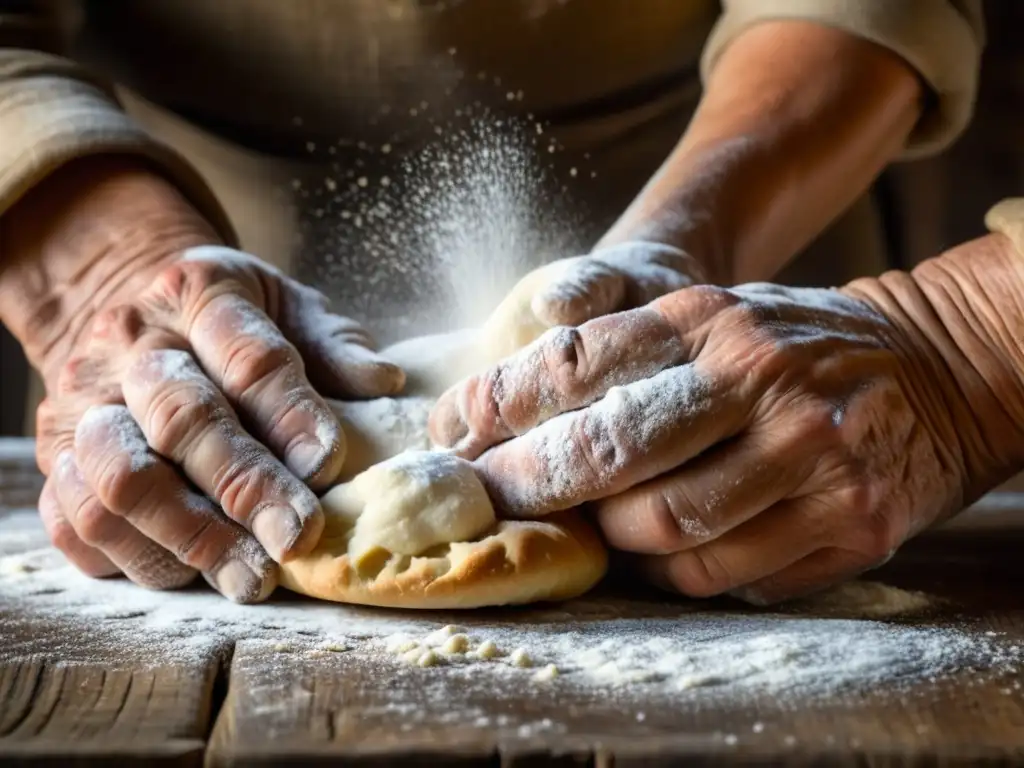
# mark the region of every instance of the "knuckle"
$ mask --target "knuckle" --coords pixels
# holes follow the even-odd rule
[[[49,538],[54,547],[66,554],[69,554],[75,550],[81,538],[70,523],[62,519],[54,522],[49,531]]]
[[[157,275],[152,287],[154,293],[176,303],[190,303],[209,286],[221,277],[221,267],[215,260],[182,260],[167,267]]]
[[[563,402],[577,403],[584,394],[584,384],[583,375],[587,366],[587,356],[582,336],[577,328],[567,327],[559,327],[548,331],[548,338],[541,347],[542,363],[556,394]]]
[[[687,596],[700,598],[716,596],[728,590],[732,585],[732,580],[727,569],[711,548],[700,548],[675,555],[676,561],[671,571],[671,580],[674,587]]]
[[[143,324],[141,315],[137,308],[129,304],[125,304],[101,310],[93,319],[90,330],[90,334],[93,339],[117,343],[129,346],[137,340],[142,329]]]
[[[888,558],[901,542],[902,538],[898,526],[892,516],[882,509],[875,508],[862,516],[859,522],[860,532],[860,551],[871,560],[880,560]]]
[[[192,567],[204,570],[210,565],[211,560],[209,556],[210,541],[215,523],[213,519],[202,521],[199,527],[192,535],[175,546],[173,552],[178,560]]]
[[[78,394],[91,389],[99,382],[104,363],[91,356],[77,355],[67,360],[61,367],[57,376],[56,394],[65,396]]]
[[[296,349],[283,337],[241,336],[229,352],[223,370],[223,380],[225,388],[243,398],[250,396],[271,378],[282,375],[291,380],[290,384],[295,384],[303,367],[301,359]]]
[[[132,464],[131,457],[120,454],[112,454],[103,459],[92,478],[93,490],[102,501],[114,509],[130,509],[136,506],[141,495],[144,485],[140,473]]]
[[[683,511],[677,499],[670,498],[666,493],[658,493],[644,502],[647,506],[647,514],[643,517],[650,522],[649,533],[654,551],[668,553],[679,547],[681,533],[689,537],[703,526],[691,513]]]
[[[96,547],[102,547],[113,543],[116,536],[116,530],[115,519],[96,497],[91,497],[82,503],[72,516],[74,520],[73,527],[79,538],[86,544]]]
[[[672,487],[670,492],[659,494],[655,501],[659,508],[656,516],[663,521],[661,526],[677,540],[681,537],[700,540],[707,537],[711,531],[707,518],[710,512],[708,503],[700,503],[690,493],[685,484],[679,483]]]
[[[604,485],[625,462],[623,453],[620,449],[621,442],[614,434],[614,428],[610,428],[604,419],[587,416],[583,420],[574,442],[578,458],[576,464],[587,479],[588,484]]]
[[[737,293],[727,288],[705,284],[701,284],[684,289],[679,292],[702,304],[707,311],[714,312],[723,311],[741,304],[743,301]]]
[[[145,411],[144,426],[149,444],[158,454],[178,459],[213,425],[222,421],[225,417],[224,408],[214,393],[205,387],[186,388],[177,382],[166,382],[155,389]]]

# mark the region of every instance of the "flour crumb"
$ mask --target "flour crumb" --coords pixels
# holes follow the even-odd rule
[[[431,667],[435,666],[439,663],[440,658],[436,652],[432,649],[430,649],[423,653],[416,662],[419,667]]]
[[[517,648],[510,654],[509,661],[512,666],[523,668],[528,668],[532,666],[533,662],[530,656],[526,650],[522,648]]]
[[[500,652],[496,644],[490,640],[485,640],[472,652],[474,656],[482,660],[488,660],[493,659],[499,656]]]
[[[926,593],[901,589],[877,582],[854,580],[801,600],[795,601],[784,608],[787,612],[794,611],[821,615],[879,619],[920,614],[936,606],[937,601]]]
[[[400,656],[406,663],[413,664],[418,664],[421,658],[425,654],[418,646],[408,650],[400,654]]]
[[[539,682],[549,682],[554,680],[559,674],[558,667],[554,664],[547,664],[546,666],[536,672],[532,677],[533,680]]]
[[[466,634],[454,634],[441,646],[441,650],[447,654],[460,654],[465,653],[469,646],[469,640]]]

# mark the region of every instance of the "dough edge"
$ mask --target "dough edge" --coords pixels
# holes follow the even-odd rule
[[[326,535],[310,554],[280,565],[280,584],[288,589],[327,601],[379,607],[415,609],[463,609],[566,600],[587,592],[604,576],[609,555],[594,528],[575,511],[565,511],[537,521],[503,521],[483,537],[471,542],[451,544],[449,556],[420,556],[409,558],[393,555],[381,571],[370,578],[362,578],[337,540]]]

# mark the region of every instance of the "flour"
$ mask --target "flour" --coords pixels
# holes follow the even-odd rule
[[[154,466],[156,461],[140,428],[125,406],[110,404],[92,406],[84,412],[76,428],[76,442],[85,445],[92,454],[101,453],[111,456],[120,454],[130,458],[130,471],[134,473]],[[70,461],[70,454],[63,454],[56,460],[59,462]]]
[[[416,664],[430,650],[430,678],[423,681],[457,720],[483,716],[445,700],[445,677],[455,677],[486,697],[511,685],[596,692],[627,699],[641,710],[661,700],[769,697],[798,700],[874,688],[897,692],[922,681],[942,679],[967,669],[973,682],[1019,673],[1024,665],[1024,648],[997,633],[972,632],[969,628],[890,621],[894,612],[921,612],[933,604],[927,596],[869,583],[854,583],[818,599],[817,606],[865,611],[881,619],[823,618],[810,600],[791,613],[702,612],[700,602],[632,603],[612,598],[517,610],[457,614],[458,624],[447,624],[448,615],[364,609],[309,601],[280,592],[271,603],[240,607],[203,588],[153,593],[119,579],[92,580],[81,575],[54,549],[45,548],[0,558],[0,635],[8,638],[0,650],[0,660],[7,662],[43,656],[71,665],[120,659],[123,664],[200,664],[213,652],[227,653],[237,643],[310,664],[360,663],[384,670],[409,668],[399,653],[416,651]],[[34,627],[31,634],[13,631],[26,623]]]
[[[382,342],[478,326],[518,279],[535,266],[583,251],[580,222],[586,216],[577,202],[568,203],[566,185],[560,185],[546,158],[542,164],[531,120],[503,115],[476,101],[442,113],[431,110],[413,116],[434,126],[431,142],[402,147],[395,141],[348,150],[345,160],[327,159],[326,182],[317,187],[300,182],[297,198],[302,230],[300,277],[335,298],[345,313],[367,324]]]
[[[501,488],[501,497],[518,516],[530,517],[540,509],[560,509],[579,502],[587,493],[591,499],[622,482],[623,473],[640,464],[651,477],[678,465],[679,435],[709,407],[710,382],[691,364],[670,369],[628,385],[612,387],[601,400],[583,411],[568,412],[551,419],[519,438],[520,449],[516,458],[509,460],[499,451],[497,460],[484,455],[480,465],[487,480]],[[518,481],[523,469],[513,462],[529,456],[544,471],[529,474],[544,479],[528,485]],[[581,432],[585,439],[569,440],[566,436]]]

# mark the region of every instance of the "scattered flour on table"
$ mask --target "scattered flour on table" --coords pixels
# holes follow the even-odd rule
[[[878,620],[929,608],[928,597],[877,584],[857,583],[803,604],[803,613],[703,612],[694,603],[632,605],[612,598],[522,610],[440,614],[363,609],[282,596],[270,604],[238,606],[205,589],[160,593],[141,589],[124,580],[90,580],[66,565],[58,551],[48,548],[0,558],[0,660],[61,656],[67,664],[97,662],[87,654],[102,651],[106,662],[113,655],[128,664],[200,663],[213,650],[229,651],[236,643],[258,644],[268,651],[319,666],[345,656],[383,670],[424,668],[408,674],[453,675],[482,694],[522,686],[548,692],[562,686],[644,701],[698,697],[772,696],[802,698],[835,695],[885,684],[887,690],[968,670],[973,681],[1020,672],[1024,648],[999,635],[960,628]],[[444,700],[443,678],[432,678],[438,699]],[[872,618],[839,618],[859,611]],[[29,624],[44,631],[17,632]]]

